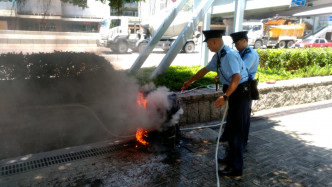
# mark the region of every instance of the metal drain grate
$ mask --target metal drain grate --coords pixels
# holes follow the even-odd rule
[[[79,160],[90,157],[97,156],[109,153],[122,150],[128,147],[128,144],[118,144],[120,145],[115,145],[97,148],[90,149],[88,150],[80,151],[64,154],[52,156],[49,156],[44,158],[27,161],[25,161],[13,164],[3,164],[1,167],[1,176],[6,176],[13,175],[21,173],[40,168],[47,167],[52,165],[59,164],[72,161]]]

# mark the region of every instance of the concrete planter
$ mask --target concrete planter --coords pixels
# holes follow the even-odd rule
[[[260,92],[260,99],[253,102],[253,111],[258,111],[268,109],[300,104],[309,103],[332,99],[332,76],[328,76],[324,77],[317,77],[279,81],[274,84],[260,83],[258,87]],[[222,91],[217,91],[205,88],[183,94],[179,93],[177,95],[178,99],[181,100],[184,113],[180,119],[180,125],[184,126],[199,123],[204,123],[221,120],[223,109],[214,109],[213,103],[219,96],[223,95]]]

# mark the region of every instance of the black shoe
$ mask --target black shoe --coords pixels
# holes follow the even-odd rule
[[[224,169],[219,169],[218,171],[219,175],[224,176],[242,176],[242,170],[236,170],[232,168],[227,167]]]

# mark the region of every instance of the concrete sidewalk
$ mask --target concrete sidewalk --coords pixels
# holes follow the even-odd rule
[[[94,148],[97,144],[71,148],[33,155],[3,160],[0,163],[2,174],[0,178],[0,186],[216,186],[215,160],[214,160],[218,128],[206,128],[198,130],[182,131],[181,143],[172,151],[136,149],[133,142],[112,141],[101,143],[97,146],[109,148]],[[332,100],[321,102],[262,111],[257,113],[253,116],[248,148],[245,154],[245,162],[244,175],[240,177],[220,177],[220,186],[332,186],[332,153],[331,122],[329,118],[332,112]],[[56,154],[61,155],[62,160],[57,163],[42,165],[38,162],[44,158]],[[13,164],[18,163],[26,164],[29,160],[33,161],[34,159],[38,161],[36,168],[26,170],[18,169],[18,164],[13,170]],[[18,172],[9,174],[9,170]],[[220,153],[222,148],[221,144]]]

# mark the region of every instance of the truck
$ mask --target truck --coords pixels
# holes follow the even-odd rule
[[[308,38],[300,42],[295,43],[295,48],[299,48],[314,47],[332,47],[332,42],[328,42],[325,38]]]
[[[129,40],[130,46],[132,50],[140,53],[148,43],[151,38],[152,38],[162,22],[161,19],[166,16],[161,14],[161,15],[142,21],[141,25],[141,30],[135,39]],[[192,14],[189,12],[180,12],[179,14],[169,27],[161,38],[158,43],[155,47],[163,49],[166,53],[169,50],[174,42],[180,34],[185,26],[186,26],[192,17]],[[200,33],[196,30],[192,36],[192,37],[187,40],[184,45],[182,49],[183,52],[188,53],[194,52],[196,46],[198,42],[198,38],[200,37]]]
[[[261,20],[257,22],[256,20],[255,22],[251,21],[243,22],[243,30],[248,30],[248,44],[256,49],[264,46],[268,47],[283,48],[289,48],[293,47],[297,40],[297,39],[301,38],[304,34],[305,28],[305,24],[299,23],[298,19],[289,17],[281,16],[277,16],[275,17]]]
[[[129,48],[135,52],[142,52],[144,48],[148,43],[155,33],[159,26],[161,22],[159,17],[158,21],[150,19],[151,20],[138,20],[138,18],[135,19],[131,17],[119,17],[111,17],[103,19],[100,23],[99,30],[100,35],[98,45],[99,46],[109,47],[113,51],[119,53],[127,53]],[[183,29],[187,23],[187,21],[181,18],[180,21],[174,21],[164,34],[156,46],[156,48],[160,48],[164,50],[164,51],[168,51]],[[192,38],[188,39],[181,50],[186,53],[194,52],[200,33],[197,31],[195,31]],[[134,26],[134,30],[129,28]]]
[[[114,52],[119,53],[127,53],[129,48],[128,38],[131,33],[131,32],[135,32],[136,28],[136,26],[140,21],[138,18],[134,17],[124,17],[110,16],[112,17],[103,18],[99,23],[99,38],[97,42],[98,47],[99,46],[108,47]],[[131,30],[130,27],[134,27]]]

